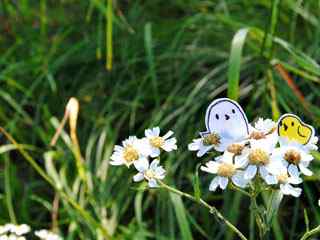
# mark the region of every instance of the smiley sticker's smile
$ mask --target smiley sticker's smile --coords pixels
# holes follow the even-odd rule
[[[314,131],[313,127],[307,124],[303,123],[299,117],[295,115],[291,114],[286,114],[282,116],[281,116],[278,122],[278,134],[280,137],[287,138],[288,140],[297,142],[304,145],[308,143],[312,138],[314,135]]]
[[[298,135],[304,138],[307,137],[301,133],[300,130],[300,126],[298,126],[298,132],[297,130]]]

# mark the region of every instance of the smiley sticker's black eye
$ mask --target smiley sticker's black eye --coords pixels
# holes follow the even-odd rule
[[[280,126],[280,128],[283,124],[281,120],[279,124]]]
[[[219,120],[219,115],[217,114],[215,114],[216,119]]]
[[[235,113],[235,109],[232,109],[232,113],[234,114]]]
[[[291,126],[294,126],[294,122],[291,122]]]

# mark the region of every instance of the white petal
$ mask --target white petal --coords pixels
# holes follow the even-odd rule
[[[219,184],[219,180],[220,176],[219,178],[218,176],[214,178],[211,182],[209,186],[209,191],[216,191],[217,188]]]
[[[202,139],[194,139],[192,143],[188,144],[188,150],[191,151],[198,151],[200,148],[201,143]]]
[[[159,127],[155,127],[152,129],[154,136],[159,136],[160,134],[160,128]]]
[[[278,180],[276,176],[269,174],[264,177],[263,178],[266,182],[268,185],[273,185],[278,183]]]
[[[248,160],[247,155],[243,156],[242,155],[240,156],[236,156],[235,159],[235,164],[237,168],[243,168],[248,164]]]
[[[259,168],[259,172],[262,178],[265,178],[268,174],[269,176],[269,174],[265,166],[260,166]]]
[[[250,179],[254,178],[255,174],[256,176],[257,171],[257,167],[254,165],[249,165],[245,171],[244,176],[245,179]]]
[[[302,183],[303,180],[299,177],[292,176],[288,178],[288,182],[292,184],[298,184]]]
[[[201,166],[200,168],[201,170],[209,173],[216,174],[218,170],[219,165],[220,164],[214,161],[210,161],[208,162],[207,162],[205,166]]]
[[[152,130],[150,129],[146,129],[145,132],[145,136],[148,138],[150,138],[154,136]]]
[[[160,149],[159,148],[151,147],[150,150],[151,150],[150,153],[150,157],[155,158],[159,156],[160,154]]]
[[[197,157],[201,157],[213,148],[213,146],[211,145],[207,145],[209,146],[200,146],[200,148],[198,152],[197,153]]]
[[[313,174],[314,173],[302,164],[299,164],[299,167],[302,173],[307,176],[312,176]]]
[[[137,174],[133,176],[133,181],[136,182],[142,181],[144,179],[144,175],[141,173],[137,173]]]
[[[300,174],[297,166],[293,164],[290,164],[288,168],[288,172],[291,176],[295,177],[299,177]]]
[[[296,188],[292,186],[289,184],[287,184],[287,189],[290,195],[294,196],[295,197],[299,197],[301,195],[302,189],[300,188]]]
[[[158,187],[158,184],[156,180],[154,179],[150,179],[148,183],[148,184],[150,188],[154,188]]]
[[[219,184],[221,189],[223,190],[227,187],[229,179],[228,181],[228,178],[224,177],[220,177],[219,180]]]
[[[248,180],[244,178],[244,173],[242,171],[238,171],[233,177],[232,175],[232,182],[237,186],[242,188],[246,187],[247,183],[248,185]]]
[[[139,172],[143,172],[147,170],[149,167],[149,162],[147,158],[143,157],[144,158],[141,158],[133,163],[135,167]]]
[[[154,171],[158,168],[159,162],[160,164],[159,160],[156,159],[152,161],[150,165],[150,169]]]
[[[171,138],[165,141],[165,142],[161,148],[167,152],[169,152],[173,150],[176,150],[177,148],[176,142],[177,142],[175,138]]]
[[[173,131],[169,131],[162,137],[165,139],[167,139],[173,135],[175,133]]]

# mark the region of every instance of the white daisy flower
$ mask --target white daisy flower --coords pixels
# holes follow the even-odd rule
[[[213,149],[219,152],[224,152],[227,148],[230,145],[235,142],[234,139],[233,139],[228,136],[224,135],[220,135],[216,133],[201,133],[199,134],[203,137],[196,139],[194,139],[193,142],[188,145],[188,149],[191,151],[197,151],[197,157],[201,157],[208,152]]]
[[[52,232],[45,229],[40,230],[36,231],[35,230],[35,234],[39,239],[44,240],[62,240],[62,238],[58,235]]]
[[[145,130],[145,134],[147,141],[147,143],[150,149],[150,156],[153,158],[157,157],[160,155],[160,151],[161,149],[167,152],[174,151],[172,150],[177,150],[177,144],[176,146],[177,141],[175,137],[169,138],[175,133],[172,131],[168,131],[165,135],[161,137],[160,134],[160,128],[158,127],[153,127],[155,128]]]
[[[245,179],[243,175],[244,175],[243,171],[238,169],[244,167],[242,163],[236,160],[234,164],[233,161],[233,154],[229,153],[230,152],[226,152],[221,156],[215,159],[218,161],[209,161],[205,166],[201,166],[200,170],[213,174],[217,175],[216,176],[211,182],[209,188],[210,191],[214,191],[219,187],[224,190],[227,186],[230,180],[237,186],[243,188],[248,184],[248,180]]]
[[[273,142],[267,139],[263,140],[251,140],[248,147],[247,145],[240,153],[235,156],[235,160],[236,159],[243,164],[246,168],[244,171],[244,179],[250,180],[255,177],[257,173],[265,180],[271,174],[268,172],[268,168],[271,163],[271,153],[274,147]]]
[[[18,236],[14,234],[9,234],[11,235],[2,235],[0,236],[0,240],[26,240],[26,238],[22,236]]]
[[[313,174],[312,172],[308,167],[310,163],[313,159],[313,156],[305,151],[302,146],[301,144],[291,142],[291,144],[274,149],[273,153],[272,154],[272,159],[275,161],[282,162],[283,165],[288,168],[289,173],[294,176],[298,176],[300,170],[304,175],[309,176]]]
[[[274,177],[267,177],[267,184],[280,184],[280,189],[283,194],[287,195],[291,195],[295,197],[299,197],[301,194],[302,190],[301,188],[293,187],[292,184],[295,185],[299,184],[303,181],[302,180],[299,176],[300,175],[293,175],[288,171],[287,167],[283,165],[284,164],[277,162],[279,163],[276,163],[272,164],[268,170],[272,173]]]
[[[29,226],[26,224],[17,225],[9,223],[2,226],[0,226],[0,235],[7,233],[12,233],[18,236],[21,236],[26,234],[30,232],[30,226]]]
[[[118,166],[119,165],[125,165],[129,167],[136,162],[140,160],[145,158],[148,154],[148,153],[145,149],[144,145],[141,140],[134,136],[130,136],[130,137],[122,142],[122,146],[118,145],[114,146],[114,151],[111,157],[109,158],[111,159],[110,164]]]
[[[278,136],[277,131],[276,132],[277,127],[276,123],[270,119],[267,119],[259,118],[257,122],[254,125],[254,127],[250,125],[249,128],[249,133],[250,131],[249,138],[251,140],[260,141],[266,141],[271,142],[268,144],[273,144],[274,146],[277,144],[278,140]]]
[[[159,160],[153,160],[150,165],[147,159],[142,159],[144,160],[139,161],[135,166],[139,173],[136,174],[133,178],[134,181],[137,182],[141,181],[145,178],[148,182],[149,187],[152,188],[158,187],[157,179],[161,180],[164,179],[165,175],[165,171],[163,167],[159,165]]]

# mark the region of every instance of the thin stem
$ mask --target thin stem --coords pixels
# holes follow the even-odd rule
[[[320,225],[315,228],[311,230],[306,232],[301,238],[300,240],[306,240],[313,235],[318,234],[316,233],[320,233]]]
[[[197,199],[193,196],[187,193],[183,192],[179,190],[169,186],[163,182],[161,181],[159,181],[160,186],[169,191],[179,195],[179,196],[184,197],[205,207],[210,210],[209,211],[209,212],[214,215],[225,224],[243,240],[248,240],[241,232],[239,229],[226,219],[225,218],[215,207],[210,205],[202,199]]]
[[[5,156],[5,169],[4,173],[5,179],[5,195],[6,203],[9,215],[11,222],[16,224],[17,222],[13,206],[12,201],[12,196],[10,184],[10,160],[7,154]]]

